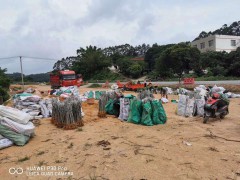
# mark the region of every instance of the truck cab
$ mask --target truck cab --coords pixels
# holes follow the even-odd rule
[[[78,75],[76,75],[75,71],[69,70],[63,70],[59,71],[55,74],[50,74],[50,82],[52,89],[55,89],[60,87],[75,86],[80,86],[82,82],[82,77]]]

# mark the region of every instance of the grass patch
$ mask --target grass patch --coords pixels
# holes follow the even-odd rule
[[[42,155],[46,152],[43,151],[41,151],[36,154],[38,155]]]
[[[73,143],[69,143],[71,144],[67,147],[69,149],[73,147]]]
[[[83,149],[83,151],[90,149],[92,146],[93,145],[89,143],[85,143]]]
[[[90,88],[96,88],[103,87],[99,84],[97,83],[93,83],[95,84],[91,84],[91,85],[87,87]]]
[[[23,162],[31,159],[29,158],[31,157],[25,156],[24,158],[18,159],[18,162]]]
[[[81,132],[83,131],[82,127],[80,127],[76,129],[76,131]]]
[[[90,180],[97,180],[97,176],[94,174],[92,175],[91,173],[89,176]]]
[[[60,160],[56,160],[55,163],[62,163],[62,161]]]
[[[42,166],[46,164],[46,162],[44,161],[39,161],[37,165],[38,166]]]

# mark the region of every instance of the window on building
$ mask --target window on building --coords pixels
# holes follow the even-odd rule
[[[213,40],[209,40],[211,41],[208,41],[209,47],[213,46]]]
[[[236,40],[231,40],[231,46],[236,46]]]
[[[200,44],[200,48],[203,49],[205,48],[205,42],[204,42]]]

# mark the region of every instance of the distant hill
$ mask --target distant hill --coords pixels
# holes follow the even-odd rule
[[[41,74],[36,74],[24,75],[24,81],[29,82],[49,82],[49,74],[47,73],[39,73]],[[21,73],[14,73],[10,74],[5,74],[14,82],[20,82],[21,80]]]
[[[193,40],[193,41],[203,38],[208,37],[210,35],[227,35],[240,36],[240,21],[233,22],[230,26],[227,26],[227,24],[225,24],[220,28],[212,32],[211,31],[207,33],[208,32],[203,31],[199,34],[200,35]]]

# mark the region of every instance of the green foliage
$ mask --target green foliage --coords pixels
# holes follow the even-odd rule
[[[147,69],[150,71],[154,69],[155,68],[155,64],[157,60],[160,57],[161,53],[165,51],[166,49],[171,47],[175,45],[175,44],[162,45],[152,44],[154,45],[150,48],[148,50],[146,53],[144,60],[147,64],[148,65]]]
[[[129,77],[136,78],[140,77],[142,75],[146,65],[145,66],[145,62],[141,61],[135,61],[130,59],[133,57],[126,57],[119,59],[116,61],[116,65],[117,65],[119,69],[122,74]]]
[[[63,59],[59,60],[54,64],[53,69],[55,71],[64,70],[71,69],[73,65],[74,61],[75,63],[76,57],[72,56],[71,57],[61,58]]]
[[[49,82],[50,77],[48,73],[41,73],[39,74],[33,74],[27,75],[23,75],[24,79],[24,82]],[[20,82],[22,81],[21,74],[22,73],[14,73],[10,74],[7,74],[7,75],[12,82]]]
[[[90,88],[97,88],[101,87],[101,85],[96,83],[93,83],[95,84],[91,84],[91,85],[87,87]]]
[[[9,99],[10,97],[7,91],[8,91],[8,89],[10,85],[10,79],[6,76],[5,71],[6,73],[7,69],[1,69],[1,66],[0,69],[0,96],[4,97],[3,98],[3,101],[5,101]]]
[[[4,97],[3,98],[3,101],[7,101],[10,97],[6,89],[4,89],[0,87],[0,96]]]
[[[179,81],[182,77],[184,72],[188,74],[189,71],[193,69],[200,69],[200,51],[195,48],[190,47],[190,46],[183,43],[181,43],[166,49],[166,50],[162,52],[160,57],[157,60],[156,66],[156,70],[159,74],[161,78],[170,77],[174,74],[178,75]]]
[[[210,71],[211,71],[213,76],[224,76],[226,74],[227,70],[223,67],[219,65],[214,66],[216,67],[212,67]]]
[[[112,81],[119,80],[123,80],[124,78],[121,74],[115,73],[111,71],[108,69],[103,69],[105,70],[97,71],[92,75],[90,79],[88,79],[89,81],[100,80],[105,80]],[[84,80],[86,80],[85,78]]]
[[[77,73],[82,74],[85,80],[90,78],[95,75],[97,71],[99,71],[98,72],[103,70],[110,66],[111,66],[111,59],[104,55],[101,49],[96,47],[97,46],[88,46],[90,47],[86,47],[86,49],[81,48],[77,50],[77,56],[76,61],[73,62],[73,67],[71,68],[77,72]]]
[[[138,78],[140,76],[143,69],[142,70],[142,66],[136,63],[135,63],[131,65],[128,69],[130,75],[134,78]]]
[[[240,21],[236,22],[234,22],[229,26],[226,25],[228,24],[224,24],[221,28],[214,30],[216,31],[211,32],[211,31],[207,33],[208,32],[202,31],[199,35],[199,36],[194,39],[194,41],[202,38],[208,37],[210,35],[216,35],[214,34],[221,35],[229,35],[240,36]]]
[[[10,85],[10,79],[6,76],[5,71],[6,73],[7,69],[1,69],[1,66],[0,69],[0,87],[8,89]]]

